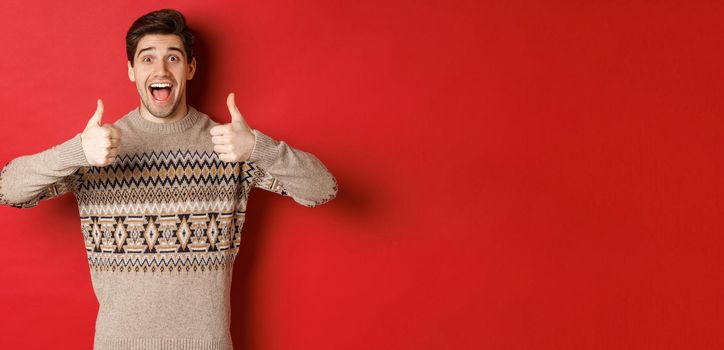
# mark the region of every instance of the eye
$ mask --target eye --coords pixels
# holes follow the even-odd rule
[[[175,62],[179,61],[178,57],[176,56],[169,56],[168,60],[171,62]]]
[[[151,57],[146,56],[142,58],[142,62],[147,63],[148,63],[152,61]]]

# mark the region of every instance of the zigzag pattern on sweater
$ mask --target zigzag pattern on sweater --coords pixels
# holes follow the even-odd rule
[[[104,167],[87,167],[79,169],[78,174],[81,178],[78,184],[77,191],[106,189],[115,190],[126,188],[156,187],[185,185],[201,185],[214,186],[226,184],[250,184],[252,179],[261,175],[261,170],[252,162],[241,162],[229,163],[221,161],[215,153],[192,151],[167,151],[136,154],[123,154],[118,156],[116,162]]]
[[[97,216],[97,213],[104,213],[104,216],[122,217],[136,215],[139,213],[143,213],[147,215],[165,215],[178,212],[189,213],[199,213],[219,211],[224,211],[226,212],[235,210],[246,211],[247,199],[247,193],[243,191],[239,197],[245,199],[235,202],[230,202],[221,198],[205,201],[190,200],[181,202],[165,202],[161,203],[155,202],[123,203],[90,204],[79,206],[79,210],[80,216],[84,217]]]
[[[153,188],[127,188],[116,190],[107,189],[91,191],[80,191],[75,194],[80,205],[123,205],[123,203],[180,203],[192,201],[199,202],[206,202],[222,200],[229,200],[234,198],[245,197],[247,191],[246,186],[239,186],[232,184],[215,186],[165,186]]]
[[[88,253],[88,261],[91,269],[95,271],[118,272],[175,272],[215,271],[231,268],[238,253],[239,248],[235,247],[219,252],[189,253],[140,254],[124,254],[92,253]]]

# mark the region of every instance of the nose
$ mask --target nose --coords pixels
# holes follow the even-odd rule
[[[159,60],[154,63],[153,75],[156,76],[168,76],[170,73],[169,68],[168,70],[167,62],[164,61],[166,60]]]

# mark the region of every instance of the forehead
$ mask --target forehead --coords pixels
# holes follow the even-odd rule
[[[149,50],[147,51],[163,52],[167,51],[171,48],[179,49],[183,51],[184,46],[182,40],[178,35],[172,34],[147,34],[142,37],[138,42],[136,50],[136,54],[142,50],[149,48],[153,48],[155,50]]]

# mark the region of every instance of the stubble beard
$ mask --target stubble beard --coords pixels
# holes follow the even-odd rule
[[[174,115],[178,109],[180,101],[180,99],[176,99],[175,96],[170,96],[173,100],[170,110],[168,112],[164,113],[165,108],[157,109],[154,108],[154,104],[150,100],[153,98],[146,93],[142,95],[141,101],[146,110],[154,117],[163,119]]]

